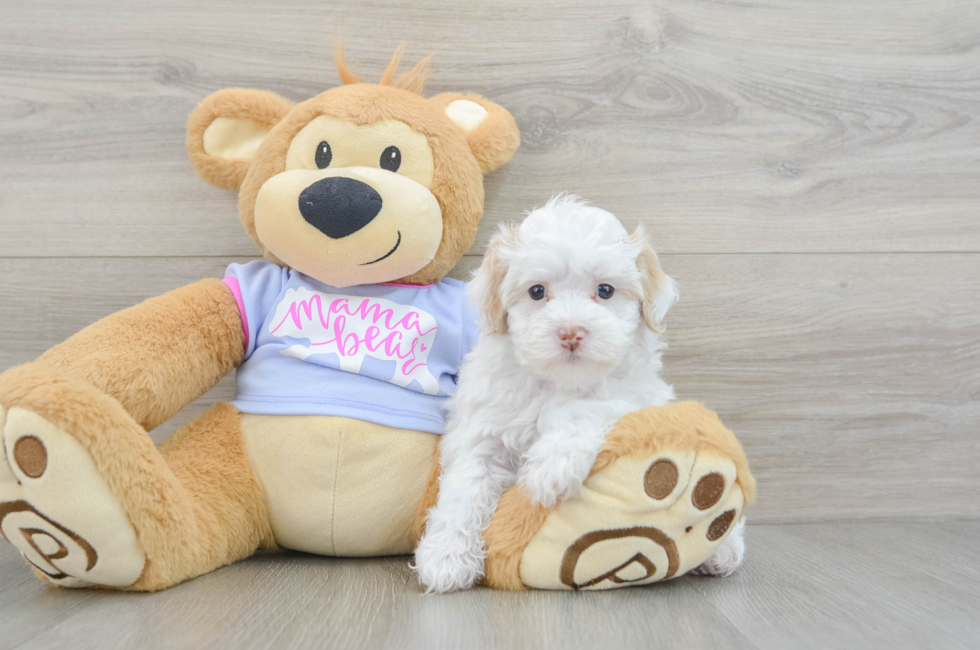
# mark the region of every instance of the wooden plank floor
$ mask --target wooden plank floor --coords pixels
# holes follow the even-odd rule
[[[256,557],[157,594],[141,595],[56,589],[36,580],[9,546],[0,547],[0,650],[42,648],[301,648],[483,649],[614,648],[618,650],[666,648],[750,648],[973,649],[980,643],[980,561],[976,549],[980,522],[748,525],[749,556],[741,572],[727,579],[686,576],[660,585],[597,593],[505,593],[484,589],[439,596],[422,595],[405,557],[361,560],[334,559],[298,554],[274,554]]]
[[[253,257],[257,251],[238,224],[235,194],[208,187],[189,168],[182,139],[188,113],[208,93],[226,86],[257,86],[299,101],[339,82],[330,57],[334,36],[344,36],[352,66],[376,79],[399,41],[408,40],[406,60],[435,54],[428,92],[480,91],[514,112],[524,143],[511,163],[487,178],[486,214],[475,245],[453,274],[463,278],[477,261],[496,222],[514,218],[560,189],[578,192],[633,225],[641,221],[652,232],[666,268],[681,284],[682,300],[668,317],[666,372],[682,398],[703,400],[742,438],[760,483],[759,522],[802,522],[829,519],[980,515],[980,434],[980,204],[980,5],[960,0],[863,0],[735,2],[682,0],[459,3],[455,0],[385,2],[294,0],[276,11],[264,0],[164,3],[142,0],[42,0],[6,6],[0,26],[0,337],[0,370],[26,361],[103,315]],[[157,441],[233,389],[229,380],[154,434]]]

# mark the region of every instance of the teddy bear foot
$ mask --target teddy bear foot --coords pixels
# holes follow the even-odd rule
[[[62,587],[85,587],[95,585],[124,588],[138,580],[146,562],[132,525],[87,452],[75,438],[36,413],[22,408],[5,409],[0,405],[0,424],[3,444],[0,448],[0,531],[5,539],[16,547],[40,577]]]
[[[625,416],[610,435],[579,495],[550,509],[534,505],[514,487],[505,494],[484,537],[487,546],[486,581],[490,586],[507,589],[606,589],[645,584],[677,577],[704,565],[715,553],[741,519],[745,507],[754,497],[754,484],[739,443],[711,411],[696,403],[676,403],[663,407],[647,409]]]

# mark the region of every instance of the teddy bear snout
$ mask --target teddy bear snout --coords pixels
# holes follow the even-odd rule
[[[382,197],[374,188],[363,182],[349,177],[338,176],[321,179],[310,185],[299,194],[299,209],[304,219],[328,237],[338,239],[351,235],[369,224],[382,210]]]

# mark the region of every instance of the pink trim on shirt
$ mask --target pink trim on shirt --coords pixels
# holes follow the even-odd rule
[[[230,277],[225,277],[222,281],[232,292],[236,300],[240,313],[244,335],[244,350],[247,352],[250,340],[250,331],[240,286],[236,278]]]
[[[438,283],[433,283],[425,285],[420,285],[403,283],[387,282],[380,282],[379,285],[386,286],[398,287],[417,288],[428,288],[434,286]]]

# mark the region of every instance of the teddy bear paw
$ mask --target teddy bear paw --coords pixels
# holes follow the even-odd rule
[[[15,546],[42,577],[60,586],[79,587],[94,585],[121,587],[133,584],[141,576],[145,561],[133,527],[91,459],[77,439],[35,413],[21,408],[5,409],[0,405],[0,429],[3,435],[0,450],[0,534]]]
[[[559,504],[549,515],[523,552],[520,577],[526,586],[549,589],[604,589],[649,583],[676,577],[701,566],[709,573],[731,573],[742,555],[722,546],[733,525],[740,520],[745,503],[734,462],[723,455],[691,451],[652,453],[622,457],[587,479],[577,497]]]

